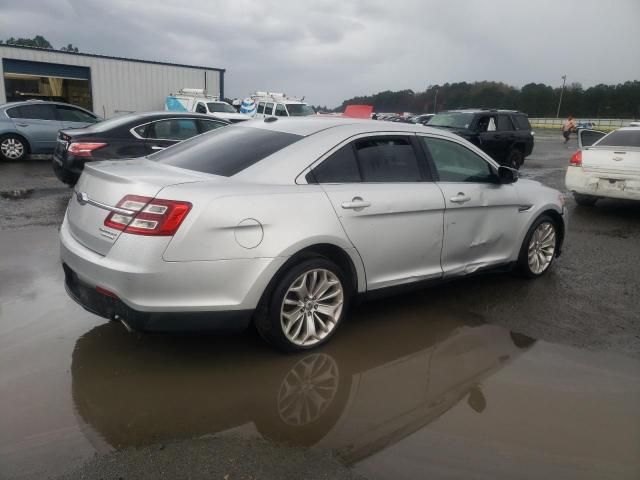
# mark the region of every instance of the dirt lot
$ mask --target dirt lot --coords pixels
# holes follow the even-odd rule
[[[65,296],[57,254],[57,232],[71,191],[53,178],[48,161],[0,165],[0,409],[0,478],[143,478],[408,478],[640,478],[640,254],[640,204],[604,200],[592,208],[577,207],[569,195],[570,229],[563,254],[546,277],[532,283],[503,273],[477,277],[357,307],[339,335],[327,347],[306,355],[283,356],[270,351],[252,332],[234,336],[137,336],[84,311]],[[533,155],[526,160],[523,175],[562,190],[565,168],[576,144],[563,145],[560,136],[538,135]]]

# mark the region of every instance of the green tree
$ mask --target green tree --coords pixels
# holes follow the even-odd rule
[[[36,48],[53,49],[53,47],[49,41],[40,35],[36,35],[33,39],[25,38],[17,38],[11,37],[6,40],[5,44],[7,45],[24,46]]]
[[[65,48],[64,46],[59,50],[69,52],[78,53],[79,51],[78,47],[74,47],[70,42]]]

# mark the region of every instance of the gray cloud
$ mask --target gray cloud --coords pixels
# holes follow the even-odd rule
[[[640,1],[631,0],[607,3],[600,0],[519,2],[511,0],[441,2],[413,0],[326,0],[308,1],[245,0],[225,1],[197,0],[184,1],[68,0],[0,0],[0,34],[3,38],[42,34],[58,47],[71,42],[85,52],[227,68],[226,93],[230,96],[244,96],[255,90],[277,90],[306,97],[311,103],[334,105],[351,96],[387,89],[423,89],[430,84],[459,81],[494,80],[520,86],[531,81],[559,85],[561,75],[566,73],[569,82],[581,82],[584,86],[640,79],[640,55],[636,52],[640,33]]]

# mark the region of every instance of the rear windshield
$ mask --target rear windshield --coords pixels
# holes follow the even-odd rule
[[[632,147],[640,147],[640,129],[638,130],[621,130],[615,131],[604,137],[595,146],[609,146]]]
[[[124,126],[137,119],[144,120],[144,117],[142,117],[138,114],[126,114],[114,117],[107,120],[104,120],[85,128],[87,128],[94,132],[104,132]]]
[[[300,140],[302,136],[258,128],[238,126],[215,130],[180,143],[148,157],[149,159],[164,164],[206,173],[228,177],[236,174],[274,153]]]
[[[443,113],[434,115],[428,122],[428,126],[444,127],[468,129],[473,119],[474,115],[473,113],[459,113],[453,112],[451,113]]]

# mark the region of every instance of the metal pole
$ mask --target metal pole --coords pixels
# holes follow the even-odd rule
[[[559,116],[563,94],[565,86],[566,79],[566,75],[562,75],[564,76],[560,77],[564,80],[563,81],[560,98],[559,100],[556,118],[559,118]]]
[[[434,114],[437,113],[437,101],[438,89],[437,87],[435,91],[434,106]]]

